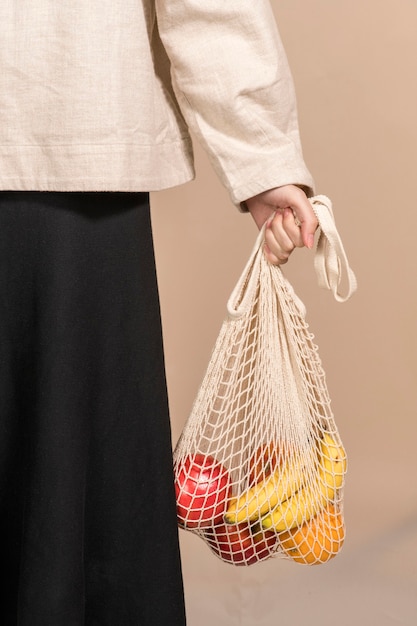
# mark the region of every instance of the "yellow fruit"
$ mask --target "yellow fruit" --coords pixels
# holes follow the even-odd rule
[[[287,460],[281,469],[277,469],[265,479],[248,489],[240,496],[231,499],[224,517],[225,522],[229,524],[237,524],[246,521],[255,521],[276,507],[277,505],[291,497],[294,493],[302,487],[305,474],[305,469],[302,462],[291,461]]]
[[[328,498],[328,494],[335,494],[322,482],[319,490],[316,485],[308,488],[303,488],[298,491],[292,496],[280,504],[272,511],[261,520],[262,527],[266,530],[274,529],[278,533],[291,529],[299,527],[305,521],[307,521],[320,512],[326,505]]]
[[[262,515],[266,515],[262,520],[261,524],[264,529],[274,529],[278,533],[300,527],[305,522],[317,515],[321,510],[326,508],[328,501],[335,500],[336,490],[343,486],[344,476],[346,469],[346,455],[342,446],[337,445],[329,434],[325,433],[324,437],[320,442],[320,460],[316,480],[310,482],[305,486],[299,489],[291,496],[279,504],[268,514],[262,509]]]
[[[330,503],[325,510],[315,517],[298,528],[283,532],[278,535],[282,550],[296,562],[306,564],[315,565],[327,562],[335,556],[340,550],[343,544],[345,536],[345,529],[342,514]]]
[[[322,440],[320,442],[319,446],[324,467],[329,471],[341,476],[343,478],[347,468],[347,459],[345,451],[342,444],[338,444],[328,432],[324,432]]]

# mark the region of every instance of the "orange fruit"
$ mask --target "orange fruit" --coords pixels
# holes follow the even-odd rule
[[[333,558],[340,550],[343,544],[345,536],[345,528],[341,512],[337,511],[333,505],[329,504],[325,510],[301,526],[279,534],[280,544],[284,552],[296,562],[306,564],[314,565],[324,563]]]

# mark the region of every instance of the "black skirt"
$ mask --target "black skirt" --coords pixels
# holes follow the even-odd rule
[[[172,472],[172,450],[148,194],[120,193],[4,192],[0,192],[0,570],[3,582],[0,587],[0,625],[7,626],[183,626],[185,619]]]

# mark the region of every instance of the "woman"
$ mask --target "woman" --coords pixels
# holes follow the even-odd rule
[[[0,5],[0,297],[0,507],[2,588],[0,602],[1,624],[25,626],[180,626],[185,620],[172,474],[171,442],[158,301],[149,212],[149,192],[186,182],[194,176],[189,127],[201,142],[236,206],[250,211],[258,227],[269,219],[265,252],[271,263],[284,263],[295,247],[311,246],[316,222],[306,195],[311,193],[312,181],[301,154],[292,80],[267,0],[211,0],[110,0],[74,1],[62,6],[51,0],[23,3],[16,1]]]

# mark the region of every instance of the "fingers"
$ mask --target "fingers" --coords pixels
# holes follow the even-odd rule
[[[268,261],[274,264],[285,264],[288,260],[295,247],[303,247],[304,244],[300,227],[297,223],[292,209],[285,209],[283,210],[277,210],[269,220],[267,226],[265,233],[265,253]]]
[[[288,208],[283,210],[282,224],[283,228],[293,243],[295,247],[302,247],[305,245],[303,240],[301,228],[300,229],[301,223],[294,213],[291,209]]]
[[[282,264],[287,262],[290,255],[295,248],[305,246],[311,249],[314,244],[314,236],[318,223],[310,202],[305,193],[300,187],[293,185],[283,185],[266,191],[246,200],[247,207],[259,228],[267,221],[268,226],[265,233],[265,253],[268,260],[274,264]]]
[[[295,225],[301,229],[301,234],[302,244],[311,249],[314,243],[314,235],[318,226],[318,222],[311,205],[305,194],[300,194],[297,198],[297,202],[292,203],[292,207],[295,217]]]

